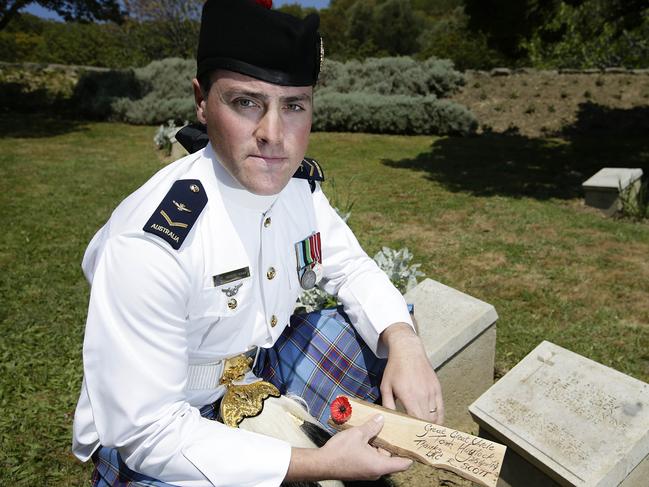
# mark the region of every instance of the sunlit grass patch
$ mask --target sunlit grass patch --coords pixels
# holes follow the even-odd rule
[[[497,369],[504,372],[545,339],[648,382],[649,376],[649,224],[604,218],[581,204],[580,182],[618,155],[637,165],[648,164],[649,152],[645,138],[626,137],[561,140],[534,139],[518,136],[484,136],[467,139],[314,133],[308,155],[319,159],[328,179],[334,178],[342,201],[349,195],[354,202],[350,223],[370,256],[385,245],[393,248],[408,247],[429,277],[493,304],[498,312]],[[88,485],[89,470],[70,455],[72,417],[82,378],[81,353],[88,289],[79,265],[88,242],[119,202],[161,167],[152,139],[155,127],[70,122],[34,117],[15,118],[4,115],[0,117],[0,202],[4,224],[0,239],[0,275],[2,335],[0,342],[0,485]]]

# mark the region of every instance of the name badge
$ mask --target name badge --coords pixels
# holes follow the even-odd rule
[[[230,271],[217,275],[213,276],[213,282],[215,287],[230,283],[245,278],[250,277],[250,272],[249,267],[242,268]]]

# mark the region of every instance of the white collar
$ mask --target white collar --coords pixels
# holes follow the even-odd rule
[[[230,174],[223,166],[219,160],[210,143],[205,148],[204,156],[211,160],[217,183],[223,199],[226,204],[233,203],[240,206],[263,213],[269,210],[277,199],[279,195],[257,195],[252,193],[246,189],[235,179]]]

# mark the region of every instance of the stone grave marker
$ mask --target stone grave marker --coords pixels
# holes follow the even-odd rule
[[[585,193],[585,201],[586,205],[601,209],[605,214],[610,216],[621,208],[620,193],[625,192],[629,197],[635,197],[640,187],[643,171],[637,168],[633,169],[627,168],[603,168],[594,175],[581,184]]]
[[[649,486],[649,385],[549,342],[544,341],[469,407],[472,414],[483,429],[537,468],[525,469],[524,464],[515,459],[510,466],[506,457],[501,475],[502,485],[521,486],[544,486],[557,485],[599,487],[636,487]]]
[[[466,432],[474,432],[478,430],[468,411],[468,406],[493,384],[493,377],[495,354],[497,312],[493,306],[487,303],[431,279],[426,279],[405,294],[406,301],[414,305],[414,316],[419,335],[423,342],[429,358],[439,377],[443,390],[446,413],[445,425]]]

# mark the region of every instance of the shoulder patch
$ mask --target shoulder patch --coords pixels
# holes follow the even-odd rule
[[[182,128],[176,133],[175,138],[190,154],[194,153],[203,148],[209,143],[206,126],[200,123],[193,123]]]
[[[311,188],[311,192],[315,191],[315,181],[324,181],[324,174],[320,165],[315,159],[305,157],[293,176],[295,178],[304,179],[308,180]]]
[[[324,174],[319,163],[314,159],[304,157],[298,169],[292,177],[303,179],[307,179],[317,181],[324,181]]]
[[[188,180],[179,180],[174,183],[156,210],[143,227],[144,231],[155,235],[165,240],[176,250],[180,248],[208,201],[207,195],[200,181],[187,179]]]

